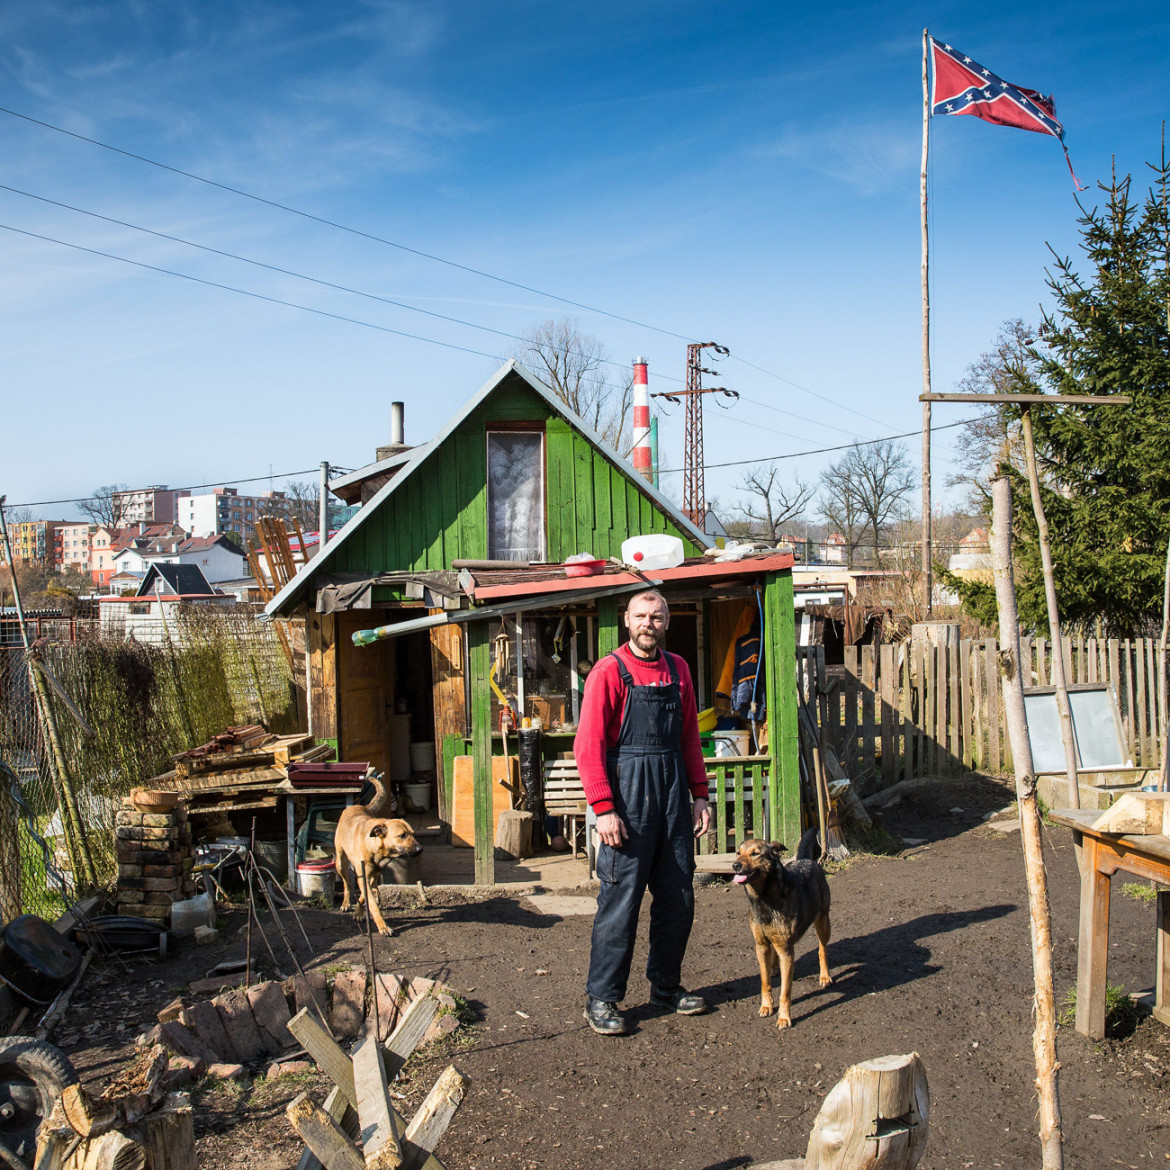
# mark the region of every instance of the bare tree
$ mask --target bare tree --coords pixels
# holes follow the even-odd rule
[[[77,502],[79,510],[96,523],[107,528],[116,528],[122,524],[125,512],[124,499],[116,493],[127,490],[127,484],[109,484],[100,486],[86,499]]]
[[[988,484],[999,466],[1007,462],[1024,473],[1024,461],[1019,419],[1016,412],[989,406],[980,416],[957,432],[955,472],[947,479],[950,486],[967,485],[975,489],[968,504],[981,512],[987,507]],[[969,366],[956,388],[963,393],[989,393],[1038,392],[1041,388],[1038,383],[1039,360],[1034,352],[1037,332],[1018,317],[1002,324],[993,346]]]
[[[578,320],[565,318],[549,319],[529,329],[524,336],[527,341],[515,352],[518,359],[531,367],[562,401],[624,457],[632,448],[632,367],[623,374],[612,367],[609,351],[595,336],[581,333]]]
[[[899,518],[916,483],[905,447],[888,440],[880,442],[854,446],[836,463],[830,466],[822,475],[822,515],[839,529],[846,542],[850,566],[857,547],[864,541],[872,545],[874,562],[879,565],[882,537],[887,528]]]
[[[781,534],[782,526],[801,517],[816,494],[816,488],[795,476],[790,484],[783,482],[778,464],[771,462],[745,474],[739,486],[749,496],[741,502],[742,511],[748,520],[763,527],[768,539],[775,541]]]

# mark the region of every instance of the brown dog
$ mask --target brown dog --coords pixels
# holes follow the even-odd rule
[[[369,805],[357,805],[346,808],[340,816],[335,835],[335,870],[342,880],[344,891],[341,911],[351,911],[368,904],[370,916],[379,932],[388,936],[394,932],[385,921],[380,909],[377,891],[381,871],[394,859],[415,856],[423,851],[406,820],[379,817],[373,813],[387,806],[387,793],[381,777],[372,780],[377,791]],[[356,879],[357,892],[356,905],[351,890],[351,879]]]
[[[734,881],[745,886],[749,901],[750,921],[761,978],[760,1016],[768,1016],[773,1009],[771,978],[778,960],[781,980],[777,1023],[779,1028],[791,1027],[791,986],[795,944],[811,925],[815,926],[819,944],[820,987],[832,984],[827,961],[827,947],[830,937],[830,891],[823,869],[813,857],[817,832],[815,828],[804,833],[797,851],[797,860],[785,867],[780,855],[785,849],[784,845],[754,839],[745,841],[739,849],[733,867]]]

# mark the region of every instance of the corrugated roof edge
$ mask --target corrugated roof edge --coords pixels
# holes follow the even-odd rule
[[[713,542],[670,501],[640,476],[638,472],[544,384],[514,358],[500,367],[429,442],[415,449],[401,471],[380,489],[341,530],[335,539],[328,544],[324,552],[304,566],[265,607],[266,616],[276,616],[299,599],[299,595],[316,573],[324,568],[336,551],[417,468],[431,452],[436,451],[454,431],[496,388],[510,374],[515,372],[558,414],[571,424],[610,460],[627,471],[638,488],[663,509],[700,547],[709,548]]]

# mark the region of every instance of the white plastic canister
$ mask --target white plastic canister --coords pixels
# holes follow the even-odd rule
[[[684,561],[684,547],[680,538],[666,534],[647,534],[628,538],[621,545],[621,558],[623,562],[642,570],[650,570],[676,567]]]

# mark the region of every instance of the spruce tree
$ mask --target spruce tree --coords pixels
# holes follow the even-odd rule
[[[1042,497],[1050,528],[1056,588],[1062,623],[1092,629],[1099,623],[1112,636],[1133,636],[1160,628],[1167,541],[1170,531],[1170,225],[1167,207],[1170,169],[1164,156],[1140,205],[1131,195],[1131,177],[1100,185],[1106,205],[1081,212],[1082,272],[1069,257],[1057,257],[1046,278],[1056,304],[1044,317],[1028,358],[1007,369],[1006,392],[1131,396],[1132,406],[1032,407]],[[1047,621],[1037,533],[1026,480],[1018,471],[1005,467],[1012,480],[1020,615],[1024,625],[1042,631]],[[974,611],[988,617],[988,589],[961,584],[943,573]]]

